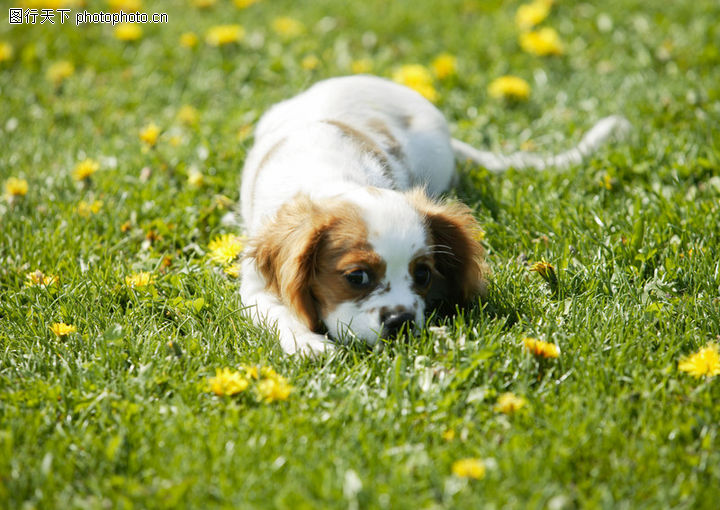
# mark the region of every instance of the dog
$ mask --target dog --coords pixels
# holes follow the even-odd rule
[[[414,90],[376,76],[335,77],[318,83],[295,97],[277,104],[261,117],[241,175],[241,214],[248,241],[241,264],[241,301],[256,324],[277,328],[281,347],[288,353],[312,355],[333,350],[337,344],[357,340],[374,347],[381,339],[393,339],[398,333],[422,326],[428,313],[448,314],[479,301],[486,293],[489,272],[479,240],[479,227],[467,205],[437,198],[454,180],[454,162],[469,160],[497,173],[512,168],[566,167],[580,162],[614,133],[627,128],[627,121],[616,115],[599,120],[575,148],[549,158],[522,152],[505,156],[483,151],[451,137],[445,118],[438,109]]]

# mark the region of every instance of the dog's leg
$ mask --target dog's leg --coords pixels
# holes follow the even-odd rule
[[[263,277],[258,273],[252,260],[247,259],[242,262],[242,281],[240,289],[242,304],[248,307],[246,312],[254,322],[266,326],[274,326],[277,330],[282,349],[289,354],[296,353],[307,356],[313,356],[334,350],[336,346],[324,336],[313,332],[304,324],[296,318],[292,311],[279,300],[277,296],[267,291]]]
[[[518,152],[508,155],[497,154],[492,152],[479,150],[466,143],[456,139],[452,139],[451,143],[457,161],[470,160],[495,173],[502,173],[510,168],[519,169],[536,169],[540,170],[550,167],[562,168],[579,163],[586,157],[594,152],[612,136],[622,137],[630,130],[630,124],[623,116],[609,116],[598,121],[589,132],[585,134],[577,146],[569,150],[556,155],[546,156],[525,152]]]

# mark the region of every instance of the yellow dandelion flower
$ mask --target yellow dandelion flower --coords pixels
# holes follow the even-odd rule
[[[720,350],[717,344],[713,343],[709,343],[697,352],[682,359],[678,365],[678,369],[691,375],[697,378],[704,376],[712,377],[720,374]]]
[[[290,38],[300,36],[304,31],[304,25],[299,21],[293,18],[286,16],[274,18],[271,25],[273,30],[279,35],[286,38]]]
[[[208,380],[210,392],[211,391],[219,396],[231,396],[245,391],[249,385],[249,381],[238,372],[225,367],[224,369],[217,369],[215,377],[210,377]]]
[[[127,12],[135,12],[142,11],[143,7],[141,0],[109,0],[110,9],[116,12],[122,11]]]
[[[527,401],[522,397],[520,397],[511,392],[507,392],[500,395],[494,407],[494,411],[506,414],[512,414],[526,405]]]
[[[546,261],[542,260],[537,262],[530,267],[530,271],[536,272],[543,278],[547,280],[556,280],[556,275],[554,266],[550,263]]]
[[[9,61],[12,57],[14,52],[12,45],[6,42],[2,41],[0,44],[0,63],[5,61]]]
[[[276,377],[262,379],[257,385],[257,390],[263,402],[269,403],[280,400],[287,400],[287,399],[294,388],[286,381],[286,379],[280,376],[274,376]]]
[[[142,37],[143,33],[142,29],[139,24],[133,23],[120,23],[116,25],[114,31],[114,35],[116,39],[123,41],[134,41],[138,40]]]
[[[20,6],[25,8],[46,9],[57,9],[69,7],[77,7],[81,5],[81,0],[23,0],[20,4]]]
[[[248,8],[249,7],[255,4],[260,2],[262,0],[234,0],[234,4],[237,8],[242,9]]]
[[[424,66],[417,64],[403,65],[393,73],[392,80],[413,89],[422,95],[427,99],[431,101],[436,101],[438,97],[438,93],[433,86],[432,81],[432,76],[429,70]]]
[[[555,55],[561,55],[565,52],[558,33],[552,27],[545,27],[538,30],[520,34],[519,41],[523,50],[529,53],[540,56]]]
[[[77,214],[82,217],[87,217],[93,214],[97,214],[101,209],[103,205],[103,201],[96,200],[90,203],[83,200],[78,203],[77,210]]]
[[[195,169],[191,169],[188,174],[188,184],[193,187],[201,187],[204,183],[204,178],[203,174],[199,171]]]
[[[552,3],[545,0],[537,0],[528,4],[524,4],[519,6],[516,12],[515,19],[515,23],[520,30],[527,30],[540,23],[546,19],[549,14]]]
[[[555,344],[535,339],[536,338],[527,337],[523,339],[523,343],[527,351],[538,357],[547,358],[558,358],[560,353],[559,347]]]
[[[89,178],[99,169],[100,165],[98,161],[88,158],[87,158],[76,165],[72,173],[73,178],[77,181],[81,181]]]
[[[161,131],[159,127],[155,124],[151,122],[141,129],[139,133],[139,136],[141,140],[151,147],[155,145]]]
[[[212,7],[216,4],[216,0],[193,0],[193,6],[197,8],[204,9]]]
[[[198,122],[199,118],[199,113],[193,106],[189,105],[183,105],[178,111],[177,115],[177,119],[184,124],[189,125],[194,125]]]
[[[242,368],[244,368],[246,377],[252,379],[258,380],[260,375],[259,376],[260,372],[258,366],[246,366]]]
[[[488,87],[488,92],[491,97],[498,99],[527,100],[530,95],[530,86],[524,79],[514,76],[502,76],[492,81]]]
[[[58,86],[66,79],[73,75],[75,70],[74,66],[71,62],[63,60],[53,63],[47,70],[46,75],[47,79],[57,86]]]
[[[362,59],[353,60],[350,66],[352,74],[364,74],[372,72],[373,65],[372,61],[368,58],[360,58]]]
[[[209,256],[212,261],[222,264],[228,264],[234,260],[239,255],[243,248],[242,242],[240,238],[232,234],[226,234],[218,237],[209,243],[209,248],[210,252]]]
[[[186,32],[181,34],[179,42],[181,47],[190,48],[194,48],[198,43],[198,37],[195,33],[191,32]]]
[[[453,429],[448,429],[442,433],[442,438],[447,441],[451,441],[455,439],[456,435],[455,430]]]
[[[59,337],[63,337],[68,335],[77,331],[77,327],[73,325],[66,324],[62,322],[58,323],[54,323],[50,328],[55,335]]]
[[[436,77],[441,80],[446,79],[456,74],[457,70],[457,58],[450,54],[444,53],[439,55],[432,61],[431,66]]]
[[[154,284],[154,276],[149,272],[139,272],[125,277],[125,283],[128,287],[133,288],[141,288],[150,285]]]
[[[236,263],[229,266],[224,269],[224,273],[231,277],[236,278],[240,277],[241,269],[241,265]]]
[[[26,286],[40,286],[45,287],[56,284],[59,280],[58,276],[54,275],[45,275],[41,270],[37,270],[26,274]]]
[[[245,35],[245,30],[240,24],[231,24],[229,25],[217,25],[210,28],[206,34],[206,43],[212,46],[222,46],[234,43],[237,43],[243,39]]]
[[[454,475],[463,478],[481,479],[485,476],[486,468],[484,463],[481,459],[473,458],[465,458],[455,461],[452,465],[451,470]]]
[[[302,59],[301,63],[301,67],[306,70],[315,70],[320,66],[321,62],[319,58],[314,55],[308,55]]]
[[[23,196],[27,195],[28,189],[28,184],[27,180],[14,177],[11,177],[6,180],[4,187],[5,189],[5,194],[10,197]]]

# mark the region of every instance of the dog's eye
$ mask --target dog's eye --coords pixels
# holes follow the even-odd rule
[[[361,269],[357,269],[344,274],[345,279],[354,287],[359,288],[367,287],[371,282],[371,277],[369,272]]]
[[[413,273],[413,277],[415,284],[419,287],[423,288],[428,286],[430,282],[431,278],[431,270],[427,265],[423,264],[417,264],[414,269]]]

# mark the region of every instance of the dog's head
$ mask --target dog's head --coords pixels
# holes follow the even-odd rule
[[[420,190],[405,192],[369,188],[318,203],[301,194],[280,209],[276,216],[254,240],[250,252],[269,287],[313,331],[327,331],[332,338],[341,341],[356,337],[373,346],[380,338],[392,337],[402,329],[424,324],[426,312],[452,313],[457,306],[464,306],[486,291],[486,270],[483,260],[484,250],[477,240],[478,227],[468,208],[462,204],[433,202]]]

